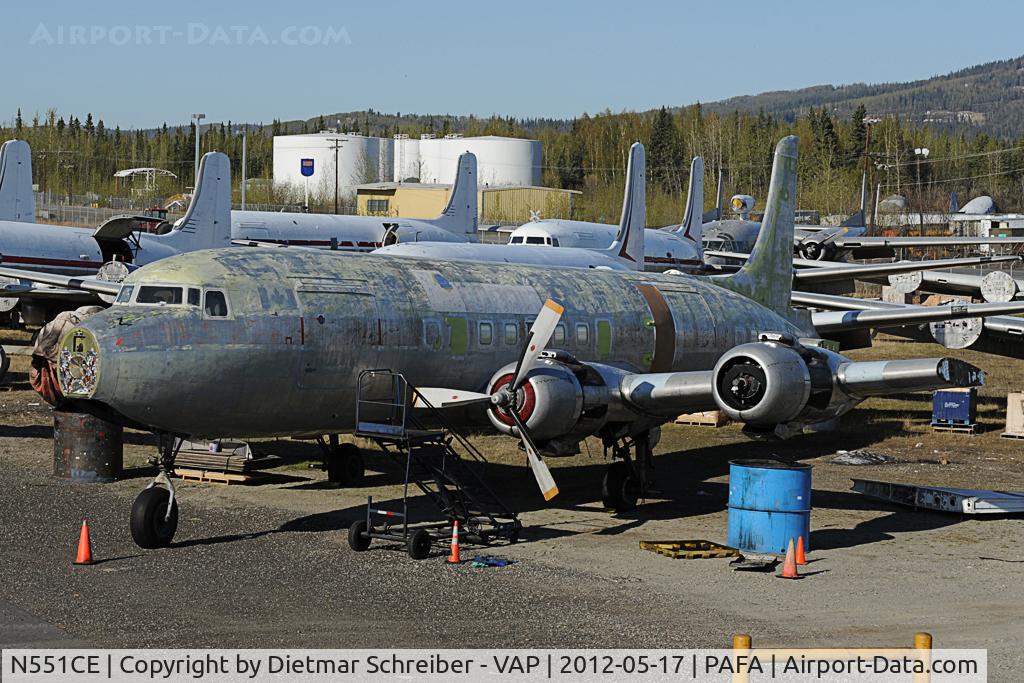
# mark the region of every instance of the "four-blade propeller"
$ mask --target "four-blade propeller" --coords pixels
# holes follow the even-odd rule
[[[512,381],[491,395],[474,392],[432,387],[416,388],[418,396],[434,407],[441,408],[469,405],[486,402],[491,403],[494,409],[500,409],[511,418],[521,439],[529,464],[545,500],[549,500],[558,494],[558,490],[549,469],[543,460],[518,410],[518,392],[526,382],[531,371],[552,337],[564,310],[563,306],[548,298],[530,329],[526,344],[516,366]]]

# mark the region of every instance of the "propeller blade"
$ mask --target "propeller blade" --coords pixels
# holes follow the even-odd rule
[[[478,403],[490,403],[491,399],[489,394],[444,388],[430,387],[417,387],[413,407],[426,407],[428,404],[436,408],[445,408],[460,405],[470,405]]]
[[[549,501],[557,495],[559,491],[547,465],[540,457],[537,449],[529,433],[515,409],[509,412],[516,425],[527,454],[528,461],[545,501]]]
[[[517,392],[522,385],[537,359],[544,350],[551,338],[565,308],[549,298],[531,327],[528,340],[516,369],[515,377],[509,389],[512,393]]]

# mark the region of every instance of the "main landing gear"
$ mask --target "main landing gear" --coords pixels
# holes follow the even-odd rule
[[[175,496],[175,490],[168,475],[173,470],[174,462],[182,441],[170,435],[160,434],[159,441],[158,474],[150,484],[141,492],[132,505],[130,524],[132,538],[139,547],[146,549],[153,549],[169,546],[177,529],[178,517],[178,508]]]
[[[327,471],[328,481],[342,487],[355,487],[361,485],[365,476],[365,463],[362,451],[359,447],[351,443],[339,443],[338,435],[332,434],[326,440],[322,437],[316,439],[324,454],[324,461],[323,468]]]
[[[639,499],[646,495],[649,471],[653,469],[652,462],[653,447],[651,431],[645,431],[635,436],[617,437],[605,440],[606,455],[610,448],[613,461],[606,470],[602,484],[602,500],[605,506],[617,512],[629,510],[635,508]],[[635,458],[631,456],[631,451],[635,451]]]

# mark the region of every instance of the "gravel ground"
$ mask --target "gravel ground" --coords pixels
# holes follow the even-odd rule
[[[213,509],[188,491],[205,487],[182,487],[182,514],[175,546],[157,551],[140,551],[131,541],[125,519],[135,487],[74,484],[17,467],[0,469],[0,553],[1,597],[71,636],[103,647],[218,647],[533,646],[724,646],[729,633],[748,622],[717,613],[689,597],[664,593],[648,594],[641,579],[603,576],[526,560],[498,570],[446,565],[441,550],[426,561],[413,561],[403,553],[382,548],[358,555],[349,550],[337,528],[346,522],[319,516],[303,519],[256,503]],[[79,567],[71,565],[81,517],[89,517],[97,566]]]

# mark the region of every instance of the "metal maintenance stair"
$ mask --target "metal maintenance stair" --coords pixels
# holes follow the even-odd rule
[[[427,496],[444,517],[445,523],[432,526],[436,540],[448,540],[452,523],[458,520],[461,537],[473,543],[488,544],[496,538],[516,542],[522,525],[517,516],[484,481],[481,470],[488,462],[470,441],[451,426],[440,411],[419,396],[416,405],[421,417],[412,415],[411,399],[418,395],[402,374],[386,370],[372,370],[361,373],[358,384],[356,436],[374,441],[384,451],[405,465],[405,488],[403,496],[403,519],[402,539],[409,535],[408,492],[411,483]],[[370,537],[396,538],[396,534],[378,535],[370,528]],[[431,430],[424,425],[428,423],[439,427]]]

